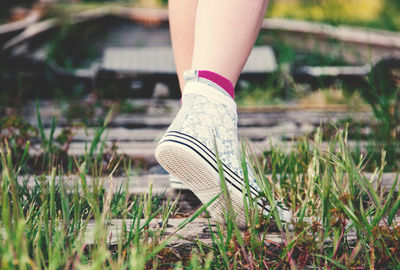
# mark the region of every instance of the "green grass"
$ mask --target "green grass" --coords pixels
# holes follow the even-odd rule
[[[281,104],[287,102],[296,97],[295,86],[284,72],[278,71],[269,75],[265,82],[256,84],[252,83],[246,85],[240,88],[237,92],[235,96],[235,100],[238,105],[243,107],[248,106],[253,106],[272,105]]]
[[[2,232],[0,236],[0,269],[56,268],[153,269],[214,269],[218,268],[257,269],[296,269],[309,265],[315,267],[343,269],[372,266],[377,268],[398,266],[400,258],[400,229],[394,220],[400,208],[397,178],[389,191],[371,186],[372,179],[365,178],[363,174],[366,158],[356,163],[347,146],[347,129],[340,129],[331,138],[329,148],[322,149],[323,133],[317,130],[313,138],[300,140],[290,152],[274,148],[261,159],[256,159],[246,144],[242,144],[242,165],[245,177],[244,196],[249,193],[248,170],[252,170],[262,191],[258,198],[275,209],[276,204],[284,203],[296,217],[290,225],[280,222],[278,214],[274,209],[269,216],[261,215],[253,199],[245,197],[245,206],[248,229],[240,231],[234,220],[234,209],[228,207],[226,214],[226,224],[210,227],[212,245],[196,241],[190,246],[180,248],[171,244],[172,237],[204,211],[208,204],[200,208],[191,216],[183,220],[172,235],[162,237],[167,222],[177,211],[177,201],[168,200],[163,202],[149,190],[148,194],[132,196],[127,193],[127,185],[113,194],[102,186],[104,179],[111,177],[118,167],[123,167],[124,175],[131,175],[131,164],[119,162],[113,165],[110,171],[95,170],[101,166],[102,134],[110,116],[99,127],[92,144],[88,145],[87,155],[82,159],[75,160],[80,179],[72,190],[55,180],[67,173],[51,159],[47,159],[48,170],[33,177],[38,183],[30,189],[25,182],[18,182],[17,177],[24,174],[29,143],[22,147],[23,151],[17,156],[5,137],[0,147],[1,173],[0,198],[1,202],[0,221]],[[132,223],[131,229],[122,232],[116,245],[107,244],[106,226],[108,221],[117,218],[128,220]],[[39,132],[42,137],[42,147],[50,156],[54,157],[52,137],[44,134],[39,115]],[[84,244],[85,229],[89,221],[94,221],[94,244]],[[221,173],[222,195],[229,205],[229,195],[224,178]],[[154,231],[147,225],[155,218],[162,221],[162,227]],[[385,167],[384,157],[375,172],[376,178],[380,178]],[[267,241],[267,236],[273,232],[281,238],[282,242]],[[89,173],[95,180],[93,187],[86,186]],[[356,237],[349,240],[345,237],[350,231]],[[44,181],[44,175],[50,175],[50,181]],[[246,167],[246,159],[251,166]]]
[[[1,269],[55,268],[156,269],[250,269],[300,269],[305,266],[340,269],[396,267],[400,264],[400,228],[396,221],[400,207],[400,197],[398,191],[398,178],[387,191],[372,185],[373,180],[380,182],[383,171],[399,167],[391,167],[391,162],[396,160],[385,146],[380,153],[355,154],[347,145],[349,139],[357,138],[363,126],[345,121],[316,130],[311,136],[299,139],[291,150],[275,146],[260,159],[255,158],[250,148],[243,141],[241,158],[244,175],[243,191],[248,229],[240,231],[235,221],[235,212],[230,203],[225,181],[221,170],[221,193],[228,205],[225,224],[210,227],[212,245],[193,240],[191,245],[183,247],[174,246],[171,241],[179,231],[205,211],[210,202],[182,221],[172,234],[163,237],[168,219],[178,214],[177,201],[165,200],[152,194],[150,186],[149,193],[135,196],[127,193],[128,181],[118,192],[113,194],[103,186],[104,180],[118,174],[128,178],[136,168],[132,161],[117,156],[105,148],[107,138],[106,127],[112,116],[113,109],[99,120],[94,138],[86,147],[85,155],[78,157],[69,157],[65,148],[71,134],[66,131],[60,138],[53,135],[58,122],[53,117],[49,134],[45,134],[37,102],[38,127],[34,128],[18,117],[1,119],[0,166],[1,170],[0,191],[0,265]],[[273,208],[268,216],[260,214],[259,209],[253,198],[249,198],[249,169],[253,172],[261,189],[258,198]],[[125,230],[119,235],[117,244],[109,245],[106,230],[109,219],[124,219],[132,225],[130,230]],[[295,217],[290,224],[281,223],[275,207],[280,204],[286,205]],[[71,174],[79,175],[79,180],[72,189],[67,189],[66,184],[55,180]],[[84,244],[85,232],[89,221],[95,223],[93,244]],[[376,104],[376,109],[385,111],[386,102],[396,99],[384,91],[381,103]],[[41,158],[32,164],[29,149],[34,146],[42,150]],[[28,174],[34,174],[35,186],[29,188],[26,181],[17,182],[18,175],[28,180]],[[160,229],[151,230],[149,223],[156,218],[162,220]],[[375,133],[370,139],[371,143],[386,142],[386,137],[377,138]],[[281,82],[278,75],[270,86],[272,92]],[[378,130],[388,115],[384,114],[375,124]],[[372,169],[376,175],[368,180],[363,173]],[[279,242],[268,239],[273,232],[283,241]],[[94,179],[94,184],[88,187],[88,176]],[[322,141],[329,141],[328,147],[322,147]],[[105,159],[106,152],[114,158]],[[44,181],[46,175],[50,175],[50,181]],[[39,136],[39,143],[31,140]],[[350,233],[354,238],[345,238]]]
[[[67,23],[64,23],[61,27],[59,32],[49,41],[47,43],[48,48],[47,61],[51,63],[55,63],[64,68],[69,70],[73,70],[79,68],[84,68],[90,66],[90,63],[101,58],[101,53],[95,50],[94,46],[95,40],[98,36],[99,30],[99,25],[94,24],[77,27]],[[80,43],[75,41],[80,40]]]
[[[385,161],[386,165],[384,169],[387,172],[400,171],[400,165],[399,161],[400,153],[400,146],[396,139],[392,139],[390,138],[388,143],[386,136],[382,136],[382,125],[381,121],[374,120],[364,121],[358,121],[352,118],[337,120],[336,123],[329,122],[323,125],[322,126],[322,131],[325,140],[330,140],[335,137],[338,129],[348,128],[348,139],[356,143],[363,141],[367,143],[366,147],[368,152],[365,158],[369,161],[364,165],[364,170],[369,171],[373,171],[380,166],[382,159],[382,150],[385,150]],[[353,149],[351,149],[351,153],[354,159],[358,162],[361,160],[360,154],[360,150],[357,146]],[[318,133],[318,128],[317,128],[307,136],[311,139],[317,131]]]

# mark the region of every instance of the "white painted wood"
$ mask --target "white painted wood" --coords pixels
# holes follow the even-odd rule
[[[103,69],[117,72],[137,74],[144,73],[164,73],[175,74],[176,70],[174,62],[173,52],[171,47],[148,47],[126,48],[111,47],[104,50],[103,65]],[[271,48],[267,46],[260,46],[253,49],[244,68],[243,73],[266,73],[271,72],[277,69],[277,63],[273,52]]]

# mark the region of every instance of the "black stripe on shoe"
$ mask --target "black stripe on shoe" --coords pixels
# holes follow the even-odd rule
[[[216,158],[211,156],[200,147],[194,142],[186,138],[183,138],[179,136],[173,135],[171,135],[167,137],[173,137],[173,139],[166,138],[161,141],[160,143],[165,142],[172,142],[180,144],[185,146],[191,149],[210,165],[215,171],[215,172],[219,173]],[[237,179],[232,179],[232,178],[224,169],[224,173],[226,181],[231,185],[238,191],[242,194],[243,191],[241,187],[243,182],[243,179],[240,183]],[[267,211],[269,214],[270,210],[270,209],[266,208],[267,206],[257,200],[256,199],[257,204],[263,209]],[[252,195],[254,196],[258,195],[252,192]],[[181,140],[185,140],[187,142],[185,142]],[[193,144],[191,145],[187,144],[189,143]]]
[[[165,137],[170,136],[178,137],[184,139],[185,139],[191,142],[206,152],[207,155],[216,162],[216,158],[214,153],[205,145],[203,143],[192,136],[176,131],[169,131],[165,136]],[[224,164],[222,164],[224,169],[224,172],[231,176],[232,178],[233,179],[241,185],[244,180],[227,166]],[[251,190],[253,190],[252,194],[255,196],[258,194],[258,190],[254,187],[251,185],[249,185]],[[188,138],[183,138],[179,136],[171,134],[169,133],[175,133]]]
[[[170,135],[167,137],[171,137],[177,140],[181,139],[191,143],[195,145],[198,148],[202,150],[204,154],[208,156],[209,159],[215,164],[217,164],[217,161],[215,156],[211,156],[210,154],[206,152],[194,142],[186,138],[179,136],[174,135]],[[235,174],[233,175],[237,177],[238,178],[233,177],[230,173],[226,171],[226,166],[223,164],[224,175],[227,176],[231,177],[237,184],[242,185],[242,183],[245,181]],[[217,166],[213,166],[207,158],[199,153],[191,147],[189,148],[191,148],[210,164],[212,167],[218,171]],[[256,191],[255,192],[251,192],[251,193],[253,196],[257,196],[258,194]],[[166,139],[162,141],[168,141],[168,139]],[[181,143],[187,146],[189,146],[184,143]],[[234,185],[233,182],[232,185]]]

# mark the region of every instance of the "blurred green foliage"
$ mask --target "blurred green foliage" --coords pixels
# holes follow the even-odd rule
[[[64,24],[56,36],[49,43],[49,51],[47,61],[54,62],[63,67],[71,70],[72,69],[88,65],[87,61],[94,59],[99,56],[96,52],[93,47],[94,38],[98,36],[99,28],[97,24],[93,24],[77,27],[70,24]]]
[[[38,132],[36,128],[27,122],[20,116],[10,116],[8,117],[4,117],[0,118],[0,141],[8,140],[12,146],[16,146],[19,151],[24,148],[28,140],[34,137],[38,136]]]
[[[309,52],[301,52],[292,46],[287,44],[283,42],[278,39],[271,44],[273,48],[277,59],[278,64],[282,64],[289,63],[295,66],[299,66],[303,65],[310,66],[347,66],[350,64],[343,59],[334,55],[325,54],[317,50]],[[260,36],[260,44],[264,43],[262,42],[262,33]],[[266,34],[269,35],[269,33]]]
[[[310,0],[271,0],[266,17],[282,17],[312,21],[318,21],[336,25],[343,24],[377,28],[397,31],[400,30],[400,1],[396,0]]]

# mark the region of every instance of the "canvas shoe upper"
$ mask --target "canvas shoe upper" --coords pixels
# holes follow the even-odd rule
[[[239,147],[237,132],[237,113],[236,103],[223,89],[209,81],[197,77],[195,70],[185,73],[186,84],[182,98],[182,106],[175,119],[160,142],[156,150],[156,158],[165,169],[180,180],[199,197],[202,202],[206,203],[213,197],[221,191],[216,158],[216,145],[218,152],[218,156],[222,163],[224,175],[231,195],[231,199],[237,216],[236,220],[241,227],[246,227],[243,197],[243,172],[240,161],[241,154]],[[213,204],[208,209],[212,217],[217,220],[223,221],[224,217],[222,212],[226,210],[226,202],[222,197]],[[249,169],[250,190],[253,197],[257,196],[260,190],[253,175]],[[261,208],[264,204],[258,199],[258,203]],[[268,208],[263,207],[264,212],[268,214]],[[283,213],[282,219],[286,218],[287,214]]]

